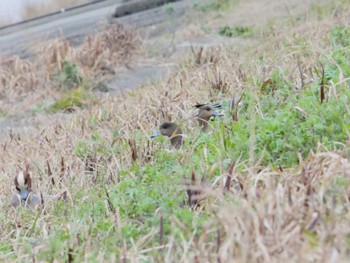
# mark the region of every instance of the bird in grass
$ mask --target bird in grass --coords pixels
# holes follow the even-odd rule
[[[219,103],[214,103],[212,104],[198,104],[193,107],[195,107],[199,109],[199,111],[197,115],[196,116],[200,126],[201,127],[203,131],[206,131],[208,129],[208,125],[209,121],[212,117],[216,117],[225,116],[219,111],[215,109],[221,109],[222,105]]]
[[[170,138],[171,145],[175,148],[178,149],[182,147],[183,143],[183,135],[182,131],[179,126],[175,123],[171,122],[164,122],[159,126],[159,130],[156,131],[151,137],[152,139],[157,137],[160,135],[166,136]]]
[[[12,197],[11,204],[12,206],[17,207],[23,203],[23,204],[27,204],[31,207],[34,208],[39,205],[40,205],[40,198],[36,195],[31,194],[32,186],[32,180],[28,170],[28,165],[24,171],[20,171],[16,177],[14,179],[15,189],[16,187],[16,193],[14,193]]]
[[[16,187],[16,192],[12,195],[11,204],[13,207],[17,207],[21,205],[34,209],[39,207],[40,205],[46,203],[44,202],[50,200],[57,201],[61,199],[65,200],[67,198],[67,194],[66,190],[62,195],[45,195],[45,197],[41,194],[36,194],[32,192],[32,178],[29,172],[29,166],[27,165],[25,170],[21,170],[14,179],[15,189]]]

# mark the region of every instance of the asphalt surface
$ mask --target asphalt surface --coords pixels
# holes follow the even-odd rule
[[[77,8],[62,13],[58,13],[38,19],[0,30],[0,57],[8,56],[16,54],[24,58],[30,56],[33,52],[37,44],[46,39],[50,39],[60,37],[64,37],[76,45],[80,44],[87,35],[97,32],[115,23],[119,23],[139,27],[144,27],[159,23],[165,19],[170,13],[166,10],[166,6],[162,6],[139,12],[133,14],[131,9],[132,14],[120,17],[113,17],[116,10],[131,2],[140,2],[144,3],[158,0],[108,0],[91,5],[85,6],[82,8]],[[181,1],[173,4],[171,16],[181,16],[184,11],[184,3]]]

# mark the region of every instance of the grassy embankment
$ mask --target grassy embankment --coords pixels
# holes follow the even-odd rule
[[[73,121],[39,127],[35,134],[15,134],[1,143],[3,150],[0,160],[4,176],[1,180],[3,208],[0,213],[1,253],[5,261],[53,261],[170,262],[275,262],[288,261],[317,262],[321,261],[344,262],[349,258],[349,189],[350,170],[348,145],[349,121],[350,27],[340,21],[349,15],[346,6],[329,5],[311,11],[307,21],[291,17],[289,22],[260,32],[252,30],[248,37],[257,38],[265,44],[245,49],[248,53],[239,53],[231,46],[194,52],[188,55],[169,79],[156,85],[149,84],[135,91],[123,92],[114,99],[104,98],[99,102],[70,106],[74,111]],[[6,207],[5,200],[17,165],[22,165],[30,161],[39,191],[56,193],[68,189],[69,197],[65,203],[48,204],[40,211],[16,210]],[[193,118],[195,102],[223,101],[226,117],[212,122],[210,132],[202,133]],[[178,122],[186,133],[186,142],[182,150],[170,149],[168,140],[163,137],[151,143],[149,136],[164,118]],[[77,91],[80,82],[90,83],[82,73],[70,90]],[[230,99],[242,97],[241,103],[231,108]],[[199,194],[200,201],[196,201],[194,194]],[[190,194],[193,201],[187,202]]]

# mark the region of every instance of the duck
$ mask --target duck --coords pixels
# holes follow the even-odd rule
[[[206,131],[208,129],[208,125],[209,121],[212,117],[216,117],[225,116],[219,111],[214,110],[220,108],[223,106],[219,103],[205,104],[199,104],[197,103],[194,107],[199,109],[199,111],[197,115],[196,115],[199,125],[202,129],[202,131]]]
[[[32,209],[35,209],[44,204],[44,201],[48,201],[50,200],[57,201],[61,199],[65,200],[67,198],[67,194],[66,190],[62,195],[45,195],[45,197],[41,194],[36,194],[32,192],[32,178],[29,172],[29,166],[26,166],[26,169],[21,171],[15,176],[14,181],[16,192],[12,196],[11,202],[11,206],[16,208],[23,205]]]
[[[182,147],[183,145],[184,140],[183,139],[183,134],[181,129],[176,123],[172,122],[164,122],[159,126],[159,130],[158,130],[150,137],[153,139],[159,136],[160,135],[166,136],[170,138],[171,145],[175,148],[178,149]]]

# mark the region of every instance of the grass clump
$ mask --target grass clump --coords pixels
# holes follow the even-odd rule
[[[82,85],[83,79],[81,75],[80,75],[76,64],[69,63],[68,61],[64,61],[63,64],[62,70],[54,75],[54,80],[56,80],[63,91],[71,90],[72,89],[77,87],[78,86]]]
[[[231,27],[226,25],[226,26],[221,27],[219,30],[219,35],[229,37],[247,36],[251,35],[252,33],[252,28],[248,27],[239,26],[235,27]]]
[[[119,25],[115,25],[108,28],[100,33],[90,35],[86,37],[81,45],[77,46],[73,46],[66,38],[50,40],[35,49],[34,56],[29,58],[21,58],[17,56],[6,58],[0,58],[0,95],[5,106],[10,109],[19,101],[21,102],[20,109],[29,108],[35,102],[37,103],[49,94],[71,90],[88,82],[90,86],[94,86],[98,83],[104,82],[116,73],[116,68],[121,65],[125,65],[131,62],[139,53],[141,46],[141,40],[136,30]],[[106,90],[103,86],[102,89]]]
[[[61,98],[53,104],[50,108],[51,111],[55,112],[60,111],[64,111],[71,112],[75,110],[75,108],[81,108],[85,106],[91,98],[89,92],[85,87],[81,86],[71,90],[64,94],[63,94]]]
[[[333,84],[344,81],[349,82],[346,78],[350,77],[350,66],[348,62],[350,59],[350,28],[342,26],[335,26],[331,31],[331,35],[330,40],[331,38],[332,51],[329,56],[327,56],[321,60],[324,65],[324,76],[326,84]]]
[[[318,92],[318,86],[309,88],[295,96],[288,96],[288,101],[284,101],[276,102],[272,97],[262,97],[260,101],[261,107],[261,116],[257,117],[256,129],[257,151],[257,155],[261,156],[263,165],[272,164],[285,166],[289,167],[299,162],[299,155],[302,159],[306,158],[311,150],[316,150],[319,144],[323,145],[328,149],[343,148],[335,143],[340,142],[346,142],[347,134],[349,127],[346,120],[348,115],[346,104],[349,99],[350,93],[345,90],[342,91],[344,98],[340,102],[333,98],[326,103],[321,105]]]
[[[341,47],[349,47],[350,45],[350,28],[346,26],[336,26],[332,29],[331,34],[331,40],[333,44],[333,45]]]

